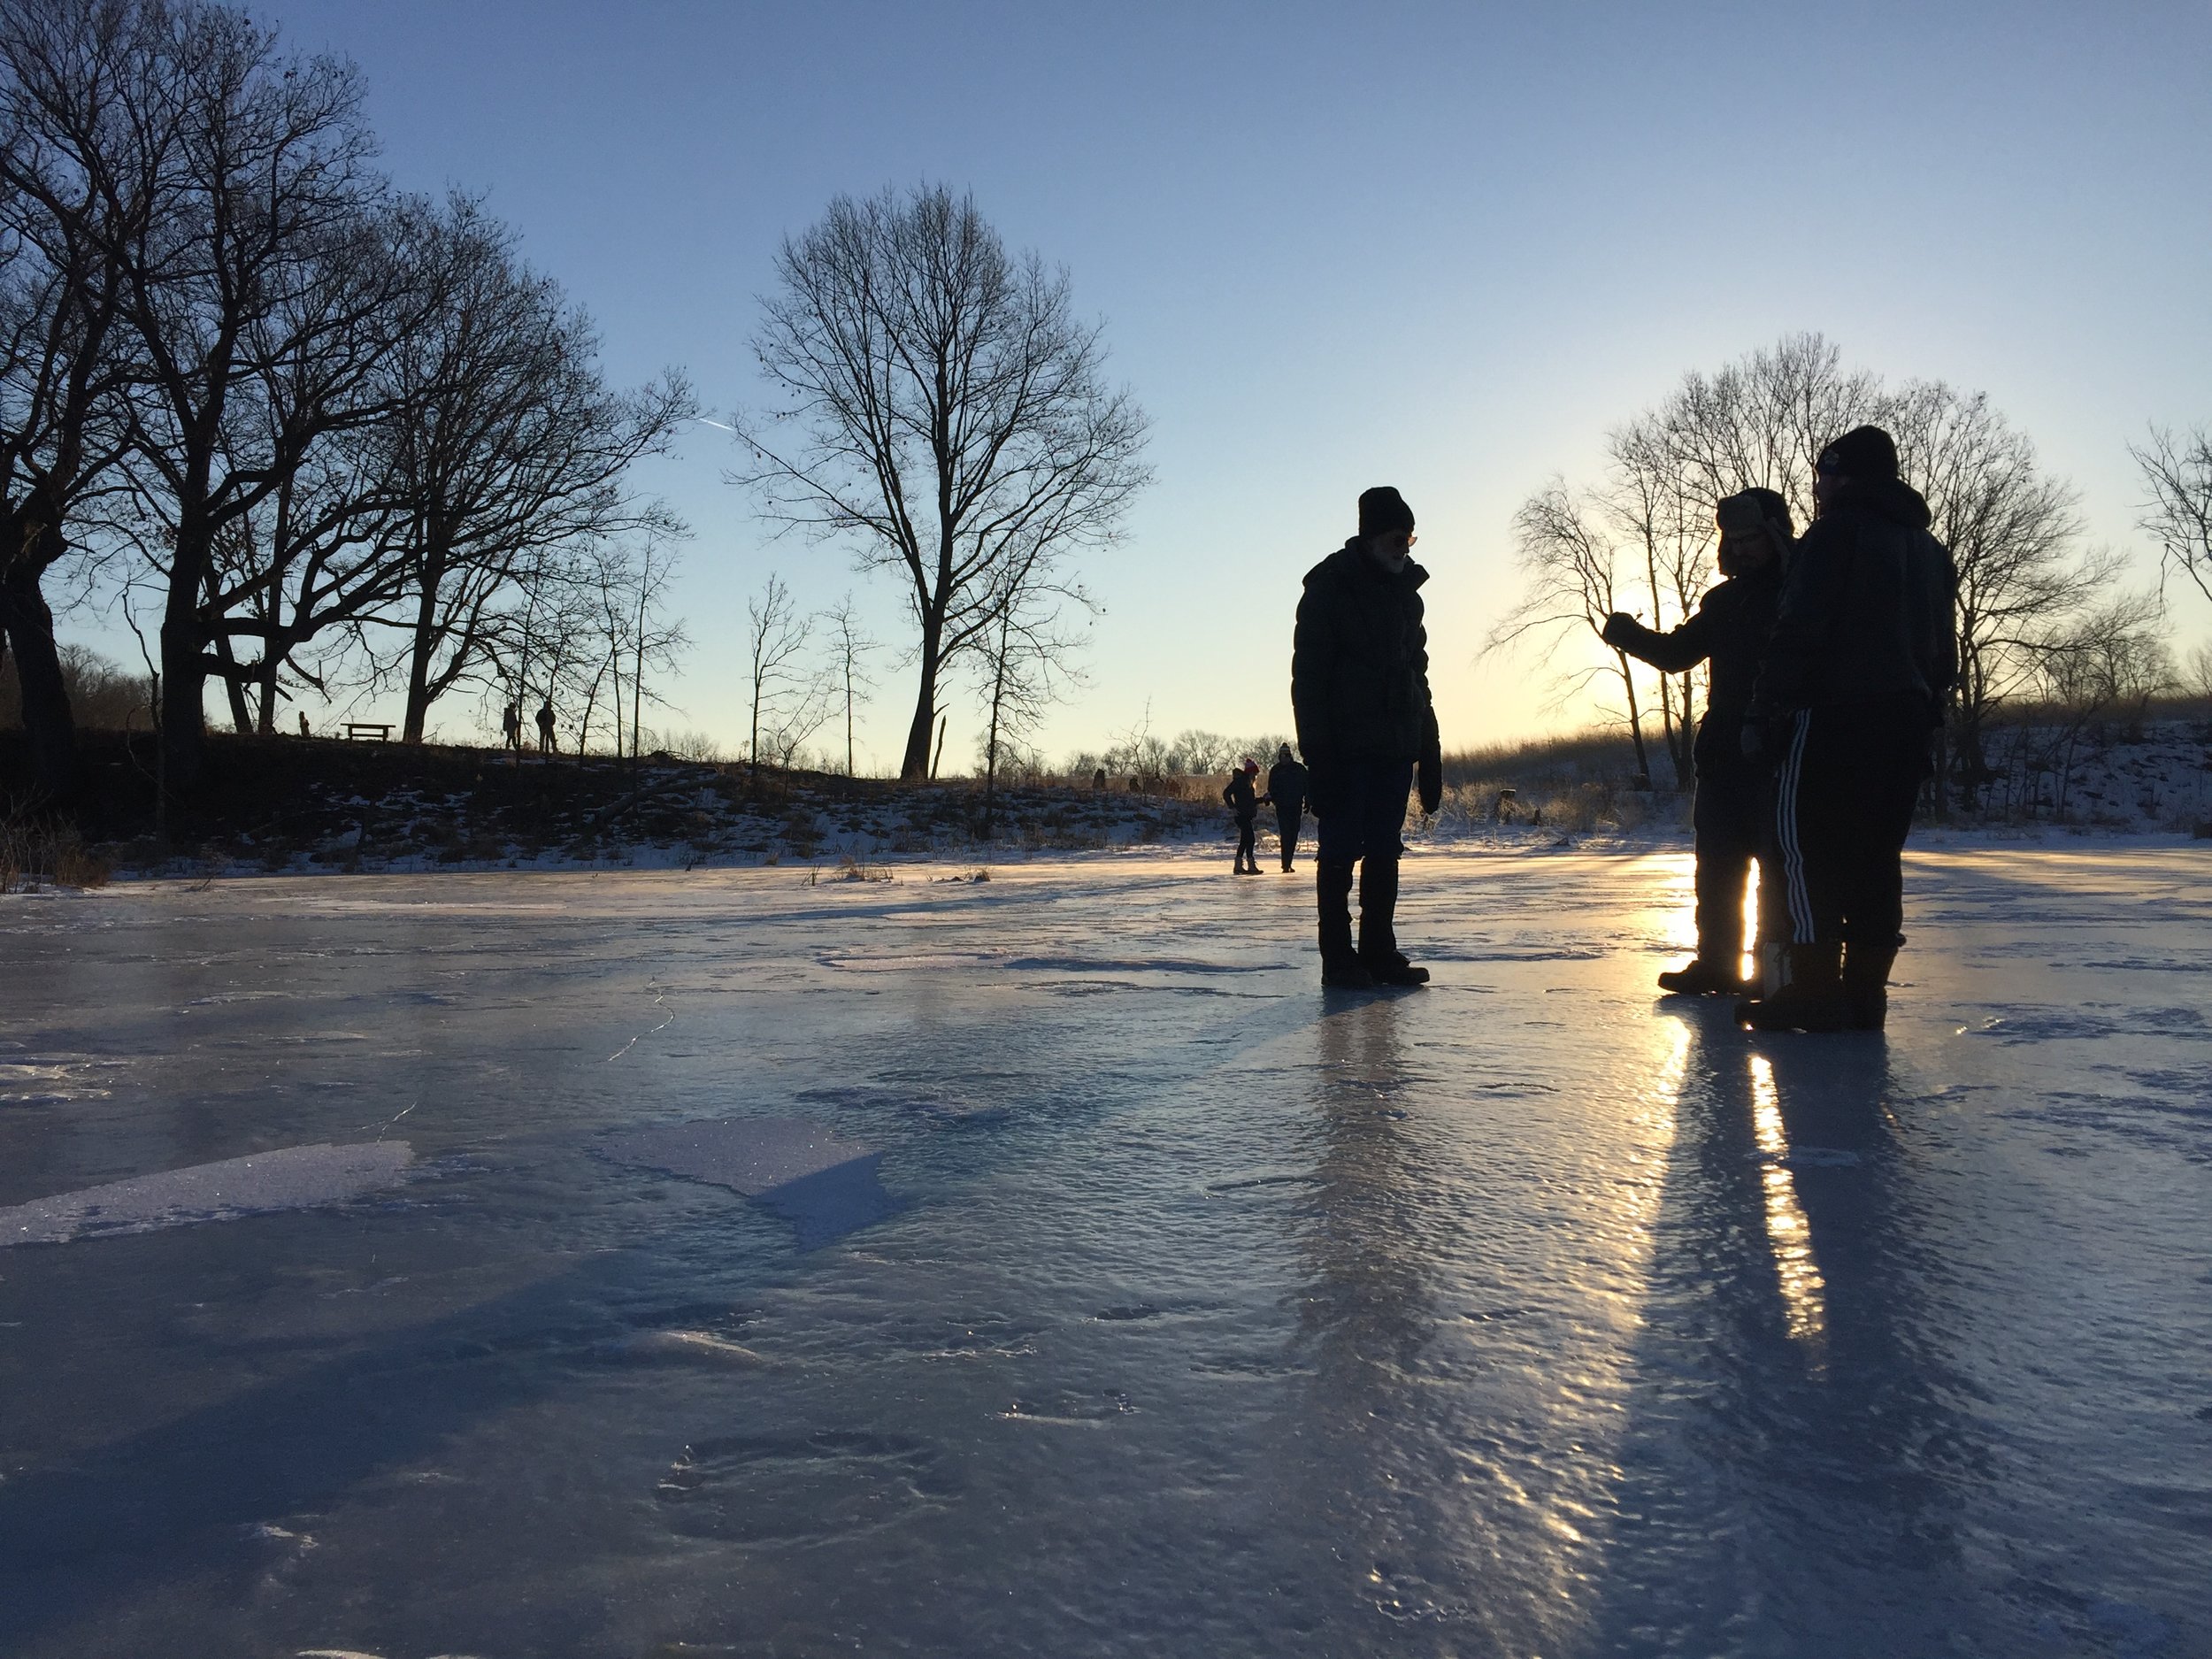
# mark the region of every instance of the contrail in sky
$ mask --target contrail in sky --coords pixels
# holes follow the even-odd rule
[[[736,429],[733,426],[703,416],[695,416],[694,419],[703,423],[724,431],[734,433]]]

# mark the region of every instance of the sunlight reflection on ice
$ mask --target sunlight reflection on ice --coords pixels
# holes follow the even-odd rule
[[[1786,1162],[1790,1151],[1785,1133],[1771,1063],[1763,1054],[1750,1055],[1755,1131],[1764,1162],[1762,1171],[1765,1228],[1778,1274],[1791,1336],[1817,1351],[1825,1341],[1825,1285],[1812,1248],[1809,1221],[1797,1196],[1793,1175]]]

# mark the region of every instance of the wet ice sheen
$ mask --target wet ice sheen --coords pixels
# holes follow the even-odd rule
[[[2203,1541],[2212,1534],[2212,1148],[2201,956],[2212,858],[2184,850],[1943,851],[1912,861],[1910,933],[1887,1039],[1744,1039],[1717,1008],[1654,1002],[1649,978],[1688,933],[1684,858],[1459,854],[1409,862],[1406,932],[1437,978],[1409,996],[1324,998],[1306,960],[1306,884],[1236,881],[1190,858],[1112,857],[998,870],[991,883],[806,887],[800,874],[326,879],[109,891],[12,935],[8,1089],[39,1101],[0,1114],[0,1205],[38,1206],[154,1179],[119,1214],[230,1220],[0,1253],[0,1652],[34,1655],[833,1654],[2186,1655],[2212,1651]],[[173,1185],[190,1171],[357,1153],[399,1133],[438,1178],[365,1204],[339,1179],[247,1215]]]

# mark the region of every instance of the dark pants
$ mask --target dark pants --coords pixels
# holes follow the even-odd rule
[[[1697,957],[1734,973],[1745,946],[1743,913],[1746,883],[1755,861],[1761,863],[1759,934],[1771,935],[1779,883],[1770,872],[1770,777],[1766,768],[1745,763],[1699,776],[1694,803]]]
[[[1318,860],[1349,864],[1367,856],[1379,857],[1395,863],[1404,849],[1400,839],[1412,784],[1413,763],[1409,761],[1352,761],[1330,767],[1325,811],[1317,803]]]
[[[1278,808],[1278,820],[1281,869],[1286,872],[1291,870],[1299,839],[1302,818],[1302,803],[1296,805]]]
[[[1921,784],[1929,774],[1930,717],[1924,701],[1916,698],[1819,707],[1797,713],[1791,723],[1775,786],[1775,828],[1788,941],[1798,945],[1843,943],[1878,952],[1894,949],[1902,920],[1901,855]]]
[[[1414,772],[1412,761],[1353,761],[1329,768],[1325,808],[1317,808],[1317,891],[1320,914],[1320,944],[1325,959],[1352,952],[1348,902],[1354,863],[1360,863],[1361,915],[1358,955],[1378,960],[1395,955],[1394,913],[1402,828]]]
[[[1236,853],[1236,868],[1240,871],[1247,868],[1256,868],[1256,815],[1239,815],[1236,819],[1239,838]]]

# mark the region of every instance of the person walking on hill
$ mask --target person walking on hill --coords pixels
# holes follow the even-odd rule
[[[1256,780],[1258,769],[1256,762],[1248,756],[1233,773],[1221,794],[1234,814],[1239,836],[1234,869],[1236,875],[1257,875],[1255,830],[1257,808]]]
[[[1260,801],[1274,806],[1278,820],[1281,869],[1284,873],[1292,872],[1308,790],[1308,770],[1294,758],[1290,744],[1283,743],[1267,775],[1267,790]]]
[[[503,730],[505,745],[510,750],[518,754],[521,748],[522,722],[518,704],[511,703],[505,705],[503,715]]]
[[[1921,784],[1931,774],[1930,741],[1957,676],[1956,569],[1949,551],[1931,533],[1927,502],[1900,479],[1896,444],[1882,428],[1862,425],[1829,444],[1816,462],[1816,520],[1795,548],[1785,574],[1775,626],[1741,733],[1744,750],[1776,757],[1775,834],[1783,879],[1786,941],[1781,985],[1737,1006],[1739,1022],[1758,1030],[1881,1030],[1886,1020],[1887,976],[1901,941],[1901,854]]]
[[[1404,816],[1417,776],[1423,810],[1433,812],[1442,793],[1440,737],[1429,686],[1422,587],[1428,574],[1412,557],[1415,515],[1395,488],[1378,486],[1358,497],[1358,533],[1308,573],[1297,611],[1292,667],[1292,693],[1298,744],[1309,769],[1309,797],[1319,824],[1316,882],[1323,984],[1329,987],[1414,986],[1430,976],[1399,952],[1394,929]],[[1359,865],[1360,927],[1355,949],[1348,904],[1356,863]]]
[[[1774,931],[1765,922],[1779,887],[1778,874],[1763,858],[1769,845],[1770,765],[1742,753],[1740,733],[1775,619],[1786,555],[1793,541],[1793,523],[1786,502],[1775,491],[1754,488],[1717,503],[1718,566],[1724,580],[1705,594],[1694,615],[1663,634],[1617,611],[1609,617],[1601,634],[1604,642],[1667,673],[1683,673],[1701,662],[1709,663],[1707,710],[1694,742],[1696,956],[1683,967],[1657,976],[1662,989],[1677,995],[1743,994],[1754,988],[1742,975],[1745,884],[1755,861],[1760,862],[1760,939]]]
[[[549,698],[541,703],[535,715],[535,723],[539,735],[540,749],[542,754],[551,754],[554,749],[556,722],[554,711]]]

